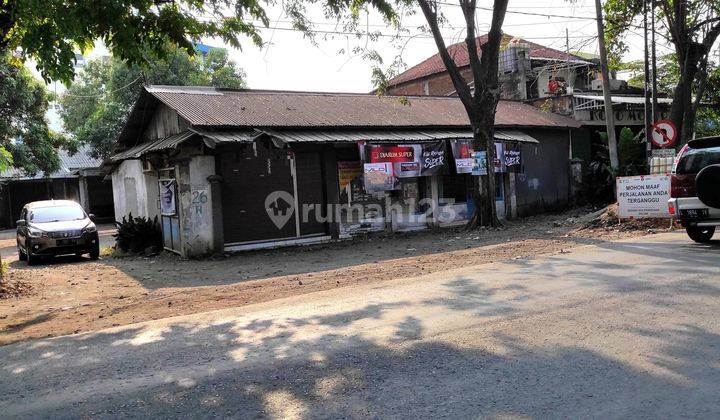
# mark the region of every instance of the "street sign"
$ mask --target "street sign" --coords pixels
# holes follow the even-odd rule
[[[666,148],[673,146],[677,139],[677,131],[673,122],[669,120],[660,120],[655,123],[652,128],[651,140],[657,147]]]
[[[670,197],[670,176],[665,174],[661,175],[646,175],[623,177],[617,177],[617,198],[619,209],[619,216],[622,218],[669,218],[668,205],[668,201]]]

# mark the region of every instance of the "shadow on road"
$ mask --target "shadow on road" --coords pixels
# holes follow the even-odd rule
[[[717,417],[720,413],[720,364],[720,335],[698,325],[628,327],[612,333],[653,340],[657,345],[632,365],[608,354],[577,346],[534,344],[510,334],[491,333],[486,339],[467,337],[468,346],[455,346],[439,338],[426,337],[425,323],[408,309],[415,303],[401,299],[391,304],[369,304],[361,308],[321,315],[262,318],[249,317],[215,323],[176,323],[166,327],[137,326],[116,332],[64,337],[0,348],[2,380],[0,402],[12,414],[75,417],[251,417],[350,418],[367,417],[426,418],[442,416],[457,418],[505,416],[524,417]],[[480,320],[487,316],[512,314],[525,299],[526,285],[514,281],[499,288],[485,288],[466,278],[456,278],[445,284],[450,296],[422,301],[422,308],[443,308]],[[717,289],[705,290],[677,285],[661,290],[661,294],[719,293]],[[643,288],[616,287],[611,283],[622,281],[619,275],[599,278],[614,293],[633,293]],[[674,255],[662,246],[619,246],[644,253]],[[679,259],[675,263],[699,266],[708,255],[699,255],[699,260]],[[517,300],[497,304],[493,298],[514,292]],[[408,313],[389,323],[390,313]],[[611,269],[623,270],[620,263]],[[21,400],[29,392],[32,399]]]

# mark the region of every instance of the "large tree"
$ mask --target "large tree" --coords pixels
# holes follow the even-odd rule
[[[74,144],[63,137],[49,130],[45,118],[45,114],[48,108],[49,95],[43,83],[33,77],[21,61],[8,54],[0,54],[0,168],[13,164],[31,174],[42,172],[49,174],[59,169],[57,149],[62,147],[74,151]]]
[[[488,164],[487,176],[477,178],[474,201],[478,210],[470,223],[470,227],[475,227],[480,225],[495,226],[499,224],[494,201],[495,184],[494,161],[495,157],[494,136],[495,113],[500,96],[498,69],[499,54],[503,37],[502,27],[509,0],[494,0],[492,17],[486,43],[481,44],[478,51],[477,37],[476,0],[459,0],[465,23],[465,45],[467,49],[472,77],[472,89],[468,84],[447,48],[441,32],[442,19],[439,10],[439,2],[435,0],[417,0],[430,29],[442,60],[448,72],[458,96],[465,108],[473,133],[473,146],[476,151],[485,151]]]
[[[19,50],[24,56],[36,60],[38,68],[45,79],[70,82],[74,74],[73,67],[76,51],[90,48],[96,40],[102,40],[114,56],[133,64],[142,64],[151,56],[162,56],[167,53],[165,46],[169,43],[179,46],[189,52],[193,52],[193,42],[205,37],[218,37],[231,46],[240,47],[239,35],[245,35],[258,45],[261,41],[254,21],[268,22],[264,8],[267,3],[254,0],[102,0],[0,0],[0,50],[12,51]]]
[[[670,111],[670,118],[680,130],[680,144],[687,142],[693,135],[698,109],[705,95],[708,83],[708,69],[712,47],[720,35],[720,3],[716,0],[654,0],[657,7],[656,13],[660,20],[659,36],[673,45],[678,71],[678,77],[672,92],[673,100]],[[642,0],[608,0],[605,4],[607,27],[605,37],[610,44],[615,55],[620,57],[627,49],[623,34],[637,26],[642,18],[644,5]]]
[[[65,128],[80,143],[89,144],[95,156],[104,158],[110,153],[114,141],[139,93],[143,83],[150,84],[210,86],[240,88],[245,86],[244,73],[228,57],[227,51],[222,49],[212,49],[204,56],[199,54],[191,55],[179,48],[169,47],[170,52],[162,55],[166,58],[152,60],[147,66],[133,65],[115,58],[109,59],[103,58],[90,61],[84,70],[80,72],[76,80],[61,97],[62,108],[60,113]]]

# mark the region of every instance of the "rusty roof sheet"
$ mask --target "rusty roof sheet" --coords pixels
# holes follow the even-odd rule
[[[178,134],[165,138],[142,143],[124,151],[112,155],[109,159],[112,162],[118,162],[124,160],[137,158],[149,152],[174,149],[179,145],[197,134],[191,131],[185,131]]]
[[[435,54],[427,59],[393,78],[389,82],[389,86],[394,86],[428,76],[446,71],[446,68],[439,54]],[[545,60],[562,61],[569,60],[591,63],[581,57],[570,54],[516,37],[506,34],[503,37],[505,42],[513,39],[525,44],[529,47],[530,57],[531,60]],[[448,51],[458,67],[464,67],[469,65],[469,56],[466,44],[463,41],[447,47]],[[480,46],[487,42],[487,34],[475,38],[478,51],[481,50]]]
[[[460,99],[453,97],[430,97],[426,96],[410,97],[377,96],[370,94],[320,93],[213,89],[203,88],[195,90],[189,87],[180,88],[157,86],[148,86],[146,91],[155,98],[175,110],[193,126],[200,127],[204,126],[251,129],[256,128],[369,128],[469,127],[468,118]],[[581,124],[573,119],[542,111],[535,107],[518,102],[499,101],[496,116],[496,126],[509,127],[579,128]]]

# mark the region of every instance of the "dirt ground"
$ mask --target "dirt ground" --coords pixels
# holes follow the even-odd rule
[[[33,287],[29,293],[0,300],[0,345],[28,339],[77,333],[142,321],[239,306],[360,283],[371,283],[509,259],[529,258],[541,254],[570,252],[573,246],[651,233],[656,230],[627,230],[619,226],[579,229],[588,222],[589,209],[576,209],[558,214],[539,216],[509,222],[505,229],[466,231],[460,228],[402,234],[378,234],[339,243],[264,251],[248,252],[202,260],[184,260],[168,252],[156,257],[103,257],[95,262],[74,257],[59,258],[40,266],[29,267],[16,259],[14,236],[8,233],[0,236],[0,247],[5,261],[9,261],[11,281],[24,282]],[[101,231],[101,242],[109,244],[111,231]]]

